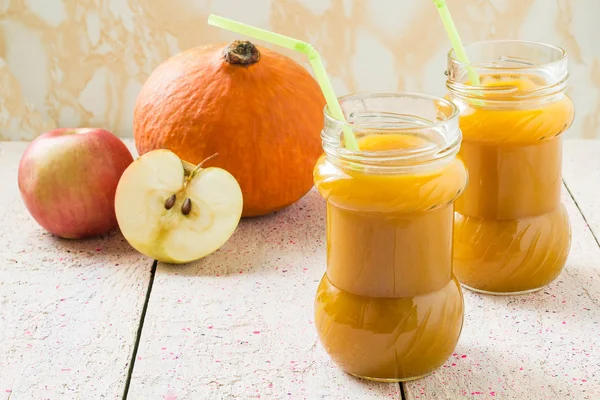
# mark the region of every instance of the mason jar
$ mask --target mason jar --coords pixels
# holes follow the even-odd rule
[[[557,278],[564,266],[570,249],[571,233],[568,215],[561,201],[562,135],[571,125],[574,115],[573,103],[566,94],[568,77],[567,56],[563,49],[547,44],[523,41],[501,40],[475,43],[465,46],[471,65],[458,61],[453,51],[449,52],[447,75],[448,98],[460,108],[460,124],[463,140],[459,155],[466,165],[470,178],[468,186],[456,203],[454,250],[454,266],[457,277],[465,287],[480,292],[498,294],[513,294],[526,293],[541,289]]]
[[[324,152],[314,170],[314,184],[327,203],[327,269],[318,287],[315,302],[315,323],[322,346],[342,370],[359,377],[381,381],[406,381],[427,375],[442,365],[453,352],[463,326],[463,299],[460,286],[453,272],[452,249],[454,203],[467,185],[467,174],[464,165],[457,157],[461,141],[457,107],[445,99],[411,93],[360,93],[339,98],[347,122],[334,119],[326,108],[322,140]],[[344,145],[344,129],[352,129],[361,150],[348,150]]]

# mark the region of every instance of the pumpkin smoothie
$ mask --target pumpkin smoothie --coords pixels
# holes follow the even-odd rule
[[[563,268],[570,248],[570,225],[566,211],[561,202],[562,134],[573,120],[573,104],[566,95],[526,100],[537,90],[542,91],[549,86],[541,77],[509,74],[482,75],[481,85],[493,89],[479,97],[480,102],[467,102],[456,96],[449,96],[461,109],[460,125],[463,135],[463,143],[459,153],[469,171],[469,185],[456,204],[454,248],[455,272],[461,283],[474,290],[496,293],[515,293],[531,291],[544,287],[558,276]]]
[[[453,155],[406,172],[378,173],[366,166],[359,168],[347,168],[322,156],[315,169],[315,185],[327,203],[327,270],[318,287],[315,305],[316,327],[323,346],[335,362],[345,371],[356,376],[385,381],[400,381],[414,379],[428,374],[442,365],[452,353],[459,337],[463,322],[463,301],[461,289],[452,269],[452,244],[454,201],[466,186],[467,174],[462,162]],[[387,153],[402,150],[407,154],[427,149],[434,151],[440,145],[420,136],[397,133],[378,133],[359,138],[360,151]]]

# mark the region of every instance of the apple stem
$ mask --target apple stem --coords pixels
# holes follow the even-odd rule
[[[220,154],[216,153],[208,157],[201,162],[191,171],[189,175],[189,179],[191,180],[194,176],[202,167],[205,163],[213,159],[219,155]]]

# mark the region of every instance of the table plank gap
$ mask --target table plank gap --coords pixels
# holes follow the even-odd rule
[[[129,389],[137,355],[138,350],[148,306],[151,294],[157,267],[157,262],[156,259],[153,263],[150,276],[149,284],[147,289],[146,296],[141,315],[138,328],[134,347],[131,358],[126,382],[123,395],[123,400],[127,400]]]
[[[573,139],[564,141],[563,172],[563,180],[567,189],[572,196],[584,219],[589,226],[597,244],[600,246],[600,207],[600,184],[598,178],[600,175],[600,141],[594,140],[579,140]]]
[[[573,200],[573,202],[575,206],[581,215],[582,218],[585,224],[590,227],[590,233],[594,239],[599,248],[600,247],[600,243],[594,229],[593,229],[584,212],[584,211],[575,197],[573,192],[569,187],[568,182],[566,182],[563,178],[563,185],[565,189]]]

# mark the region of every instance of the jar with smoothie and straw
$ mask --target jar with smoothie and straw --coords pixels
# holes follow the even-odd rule
[[[366,93],[344,96],[340,100],[346,121],[338,120],[327,111],[322,135],[324,152],[315,169],[315,185],[327,203],[327,269],[317,290],[315,324],[324,348],[342,369],[358,377],[384,381],[401,381],[419,378],[442,366],[456,346],[463,325],[463,299],[461,289],[452,269],[452,245],[454,202],[467,185],[467,175],[463,163],[456,157],[461,141],[457,108],[450,101],[420,94],[401,93]],[[351,151],[345,148],[341,139],[344,127],[351,127],[356,136],[360,151]]]
[[[573,103],[565,93],[568,75],[566,53],[561,49],[547,44],[518,41],[476,42],[466,47],[473,67],[481,79],[478,86],[466,79],[465,66],[450,53],[448,64],[448,80],[449,98],[461,108],[461,128],[465,139],[460,154],[468,168],[471,178],[468,188],[457,203],[455,242],[455,266],[457,274],[464,285],[478,291],[510,294],[534,291],[542,288],[554,280],[564,267],[570,247],[571,235],[569,219],[565,208],[561,201],[562,135],[572,122],[574,114]]]
[[[497,294],[519,294],[541,289],[557,278],[565,265],[571,242],[571,230],[567,212],[561,201],[562,135],[571,125],[574,115],[573,103],[566,94],[568,76],[567,55],[563,49],[548,44],[515,40],[497,40],[473,43],[463,47],[455,44],[448,56],[447,77],[448,98],[460,108],[460,125],[463,135],[463,143],[459,154],[467,167],[470,179],[467,188],[456,204],[454,251],[454,265],[457,276],[463,285],[475,291]]]
[[[383,381],[406,381],[424,376],[441,366],[453,352],[462,329],[464,316],[462,291],[452,269],[452,249],[454,202],[467,185],[467,172],[457,156],[461,141],[457,107],[448,100],[414,93],[363,93],[337,98],[317,52],[310,44],[220,17],[211,16],[208,23],[307,54],[327,103],[324,113],[323,153],[314,170],[315,185],[327,203],[327,269],[317,289],[315,301],[315,324],[322,346],[342,370],[359,377]]]

